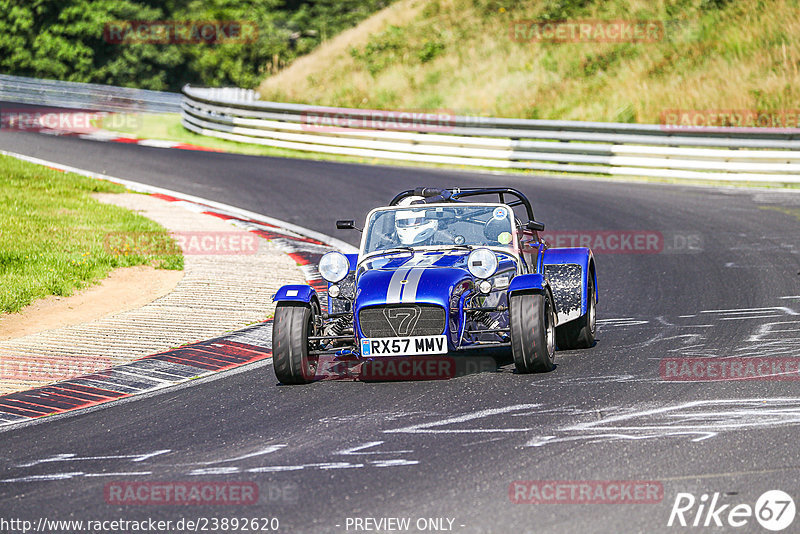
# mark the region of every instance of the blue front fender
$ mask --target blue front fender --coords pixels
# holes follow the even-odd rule
[[[541,274],[526,274],[515,276],[512,280],[507,291],[508,295],[510,296],[516,293],[542,293],[546,291],[547,286],[547,282]]]
[[[305,285],[283,285],[273,298],[273,302],[288,302],[311,303],[312,299],[318,298],[315,290],[311,286]]]

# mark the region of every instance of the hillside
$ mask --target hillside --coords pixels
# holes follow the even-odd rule
[[[797,1],[785,0],[559,0],[401,0],[325,43],[260,84],[263,99],[325,105],[381,109],[446,109],[462,114],[531,118],[657,123],[664,109],[800,109],[800,8]],[[656,21],[664,33],[654,42],[525,42],[513,39],[512,23],[522,20],[548,21],[623,20]]]

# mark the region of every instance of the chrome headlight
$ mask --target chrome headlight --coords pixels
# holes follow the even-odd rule
[[[467,260],[469,272],[478,279],[486,279],[492,276],[498,268],[498,261],[495,253],[488,249],[484,248],[477,248],[470,253]]]
[[[320,260],[318,268],[319,272],[323,279],[331,283],[337,283],[343,280],[348,274],[350,270],[350,263],[347,257],[339,252],[333,251],[325,254]]]

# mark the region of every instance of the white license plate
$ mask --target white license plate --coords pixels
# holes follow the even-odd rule
[[[365,338],[361,340],[361,353],[362,357],[383,356],[412,355],[444,354],[448,352],[447,340],[446,335],[434,335],[432,336],[416,336],[396,338]]]

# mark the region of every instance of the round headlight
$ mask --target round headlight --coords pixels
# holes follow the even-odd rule
[[[337,283],[344,279],[348,274],[350,269],[350,263],[346,256],[342,253],[333,251],[323,255],[319,263],[318,270],[323,279],[331,283]]]
[[[492,288],[492,283],[488,280],[483,280],[478,283],[478,288],[481,293],[486,294],[490,293],[490,292]]]
[[[498,261],[496,255],[491,250],[484,248],[477,248],[470,253],[467,260],[469,272],[478,279],[485,279],[491,277],[495,272],[498,266]]]
[[[339,297],[340,293],[340,288],[339,286],[335,284],[331,284],[328,289],[328,295],[333,298],[335,298]]]

